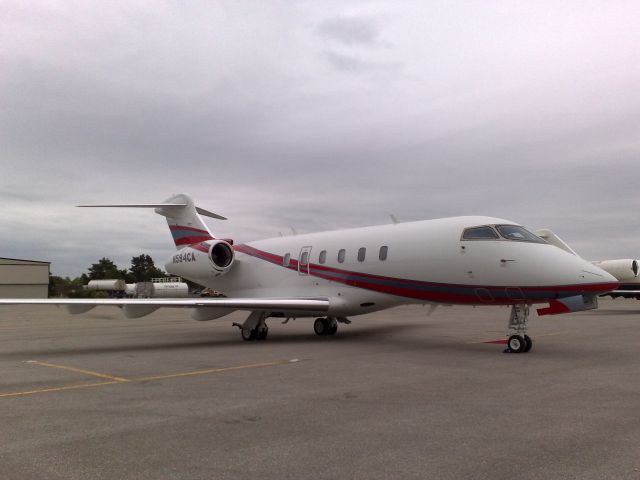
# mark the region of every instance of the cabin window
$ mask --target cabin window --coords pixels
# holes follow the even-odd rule
[[[338,253],[338,255],[337,259],[339,263],[343,263],[345,259],[345,255],[346,253],[345,249],[340,249]]]
[[[465,229],[462,236],[462,240],[492,240],[499,239],[499,237],[495,230],[490,226],[482,226],[478,227],[474,227]]]
[[[497,225],[496,227],[499,232],[505,239],[515,241],[538,243],[547,243],[546,241],[521,226],[515,225]]]
[[[366,254],[366,249],[367,248],[363,247],[358,250],[357,258],[359,262],[364,262]]]
[[[304,266],[308,265],[309,261],[309,252],[307,251],[303,251],[300,258],[300,263],[303,267]]]
[[[322,250],[319,255],[319,263],[321,264],[325,264],[326,262],[327,252],[326,250]]]
[[[290,253],[286,253],[283,258],[283,266],[288,267],[290,264]]]
[[[388,251],[388,246],[381,246],[379,252],[379,259],[380,261],[384,261],[387,259]]]

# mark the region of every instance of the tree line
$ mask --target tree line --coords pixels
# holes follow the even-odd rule
[[[98,296],[104,292],[88,292],[84,287],[90,280],[113,279],[121,279],[128,283],[134,283],[150,281],[153,278],[168,277],[167,273],[163,270],[155,266],[153,258],[146,254],[142,254],[131,259],[131,266],[127,269],[119,269],[115,263],[108,258],[104,257],[91,265],[87,270],[87,272],[73,279],[69,277],[64,277],[50,275],[49,292],[49,297],[75,297]]]

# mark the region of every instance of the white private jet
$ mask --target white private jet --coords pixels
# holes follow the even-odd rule
[[[579,257],[546,241],[517,224],[498,218],[471,216],[402,223],[274,238],[236,245],[231,240],[215,238],[201,219],[201,215],[219,219],[225,218],[195,206],[190,196],[180,193],[160,204],[82,205],[96,207],[152,208],[166,218],[178,251],[165,264],[166,271],[224,293],[226,298],[150,299],[3,299],[0,304],[47,304],[66,305],[71,313],[83,313],[99,305],[117,305],[130,318],[143,317],[162,307],[188,307],[195,320],[213,320],[237,310],[250,311],[249,317],[239,326],[243,340],[264,340],[269,332],[265,321],[271,317],[287,318],[315,317],[314,330],[317,335],[334,335],[339,323],[350,323],[349,317],[406,304],[429,304],[432,310],[439,304],[488,305],[512,305],[508,328],[508,351],[520,353],[530,351],[533,342],[526,333],[531,304],[550,304],[537,310],[539,315],[563,313],[597,308],[597,295],[616,289],[618,282],[613,276]]]
[[[613,259],[609,260],[589,261],[594,265],[612,275],[620,283],[617,289],[601,294],[601,296],[611,296],[613,299],[619,297],[640,299],[640,259]],[[574,255],[579,255],[561,239],[550,230],[546,229],[542,229],[534,232],[534,233],[548,242]]]
[[[620,283],[619,288],[605,294],[614,298],[620,297],[627,298],[633,298],[640,299],[640,260],[636,259],[616,259],[612,260],[593,261],[593,264],[613,275]]]

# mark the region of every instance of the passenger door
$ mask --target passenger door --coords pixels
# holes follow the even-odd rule
[[[306,246],[301,249],[299,256],[298,263],[298,271],[300,275],[308,275],[309,273],[310,255],[312,247],[310,246]]]

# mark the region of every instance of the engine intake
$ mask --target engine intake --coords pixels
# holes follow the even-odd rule
[[[235,259],[234,251],[230,244],[224,241],[220,240],[213,243],[210,248],[208,254],[211,263],[215,270],[221,273],[226,273],[231,267]]]
[[[640,270],[640,265],[638,259],[618,259],[614,260],[606,260],[592,263],[614,276],[619,282],[631,281],[638,277]]]

